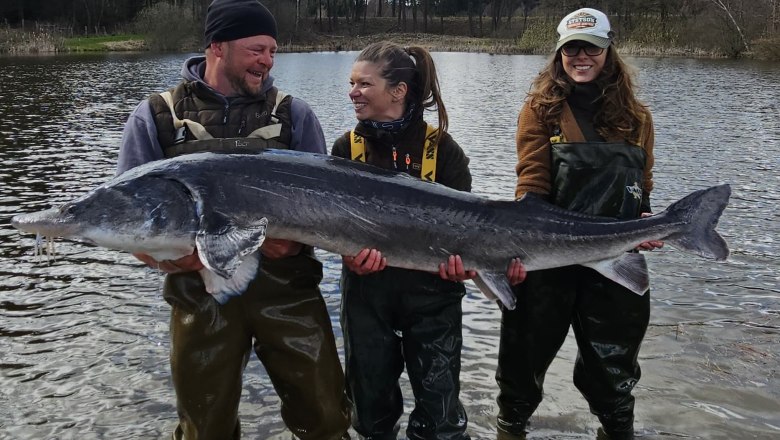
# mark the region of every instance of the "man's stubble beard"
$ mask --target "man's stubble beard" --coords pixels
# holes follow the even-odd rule
[[[253,98],[259,98],[263,96],[262,92],[263,83],[262,83],[254,89],[248,85],[244,77],[235,75],[231,73],[228,77],[229,81],[232,85],[233,89],[239,91],[240,96],[248,97]]]
[[[226,60],[228,68],[225,74],[233,89],[237,91],[241,97],[242,96],[252,98],[259,98],[263,96],[262,90],[264,82],[267,77],[268,73],[264,73],[263,81],[254,89],[250,87],[245,78],[246,72],[244,69],[237,73],[233,67],[232,54],[228,53]]]

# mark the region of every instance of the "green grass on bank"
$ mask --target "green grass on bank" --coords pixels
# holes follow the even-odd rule
[[[81,37],[66,38],[64,42],[65,50],[74,52],[97,51],[134,50],[144,50],[144,39],[143,35],[137,34],[119,34],[116,35],[80,36]]]

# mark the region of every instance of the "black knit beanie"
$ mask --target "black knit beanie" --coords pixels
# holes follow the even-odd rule
[[[207,10],[204,35],[206,47],[212,42],[221,42],[230,41],[256,35],[267,35],[277,39],[277,25],[274,17],[268,9],[257,0],[213,0]]]

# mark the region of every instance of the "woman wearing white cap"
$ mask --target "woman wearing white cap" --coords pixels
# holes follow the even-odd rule
[[[652,175],[654,134],[650,112],[636,98],[630,73],[612,43],[613,34],[606,14],[584,7],[566,16],[558,27],[559,38],[554,55],[535,80],[519,116],[516,140],[518,157],[516,196],[520,197],[529,192],[539,194],[561,207],[587,214],[627,219],[637,218],[651,213],[649,195],[653,185]],[[574,370],[574,382],[602,424],[599,435],[614,439],[633,439],[633,387],[641,376],[637,356],[649,319],[649,294],[638,296],[589,268],[578,265],[529,273],[524,283],[516,286],[517,308],[503,311],[497,378],[499,389],[498,439],[524,439],[528,420],[542,400],[544,375],[572,326],[579,348]],[[662,246],[663,242],[645,242],[636,249],[650,250]],[[644,264],[635,271],[647,271]]]

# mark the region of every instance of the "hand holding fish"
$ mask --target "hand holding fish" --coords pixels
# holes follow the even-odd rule
[[[640,244],[635,249],[639,251],[643,250],[647,251],[651,251],[657,248],[662,248],[664,245],[664,241],[655,240],[651,241],[647,241]],[[652,213],[642,213],[640,218],[645,218],[649,217],[653,215]]]
[[[194,253],[176,260],[168,260],[158,261],[146,254],[138,253],[131,254],[149,267],[160,270],[166,273],[177,273],[197,271],[204,267],[200,260],[196,250]]]
[[[511,287],[521,283],[525,280],[527,273],[526,269],[522,262],[519,258],[513,258],[510,262],[509,266],[507,270],[507,277]]]
[[[364,248],[356,256],[342,256],[343,261],[348,269],[360,275],[369,274],[383,270],[387,264],[386,258],[382,256],[381,252],[376,249],[372,249]]]
[[[475,278],[477,276],[477,272],[473,270],[465,271],[462,260],[461,255],[450,255],[447,262],[439,264],[439,274],[442,279],[457,282],[462,282],[466,280]]]

